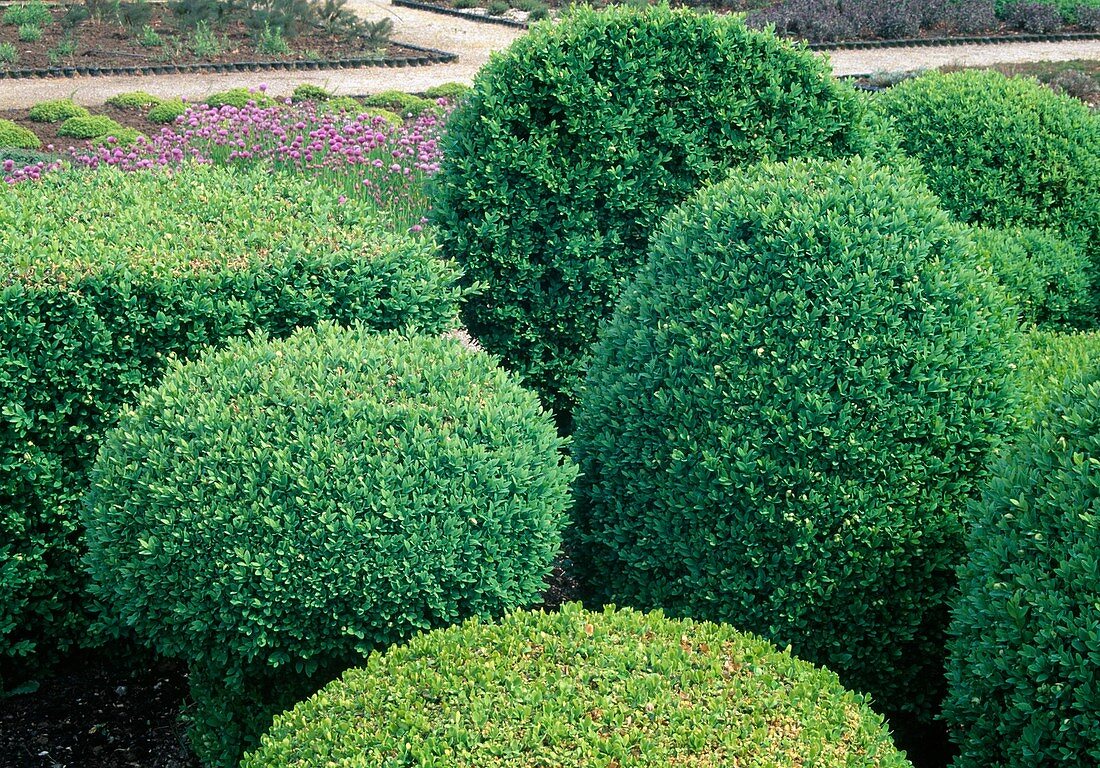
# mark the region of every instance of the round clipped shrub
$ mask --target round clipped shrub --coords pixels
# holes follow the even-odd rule
[[[114,132],[108,135],[92,140],[93,146],[122,147],[129,146],[139,141],[138,139],[147,140],[146,136],[135,129],[127,127],[123,127],[120,131]]]
[[[1060,398],[1068,383],[1080,379],[1091,371],[1100,369],[1100,332],[1067,333],[1040,329],[1036,329],[1026,334],[1016,373],[1021,399],[1021,432],[1030,431],[1035,420],[1043,415],[1056,400]]]
[[[387,234],[368,204],[349,199],[341,206],[334,195],[305,179],[243,169],[185,166],[176,171],[127,174],[112,169],[50,173],[34,184],[0,185],[0,385],[0,564],[0,687],[34,671],[35,662],[19,657],[38,649],[37,660],[87,634],[77,510],[87,487],[87,473],[105,431],[116,423],[120,409],[160,376],[170,355],[191,358],[201,349],[258,329],[280,337],[323,320],[360,322],[377,329],[400,329],[411,324],[431,334],[457,326],[457,269],[439,257],[431,241]]]
[[[30,108],[28,115],[29,119],[35,122],[50,123],[63,122],[73,117],[86,117],[91,114],[87,109],[76,104],[71,99],[61,99],[37,103]]]
[[[928,717],[940,694],[947,608],[962,547],[961,512],[993,450],[1011,427],[1013,399],[1002,385],[1009,372],[1014,325],[996,290],[972,268],[972,244],[912,177],[857,159],[762,164],[707,190],[669,215],[595,349],[576,423],[575,455],[581,468],[575,550],[597,594],[607,600],[736,624],[837,672],[845,685],[871,694],[882,710]]]
[[[274,105],[275,101],[263,92],[253,91],[240,87],[212,94],[204,99],[204,103],[210,107],[232,106],[238,109],[243,109],[251,104],[258,107],[269,107]]]
[[[563,443],[537,398],[484,353],[468,350],[459,340],[372,333],[323,325],[275,342],[236,343],[168,373],[107,438],[93,472],[87,515],[88,563],[96,594],[142,639],[161,653],[185,659],[214,682],[216,706],[210,707],[204,690],[195,691],[194,745],[209,764],[236,766],[242,744],[256,739],[285,701],[253,701],[249,677],[253,669],[266,680],[340,671],[373,650],[470,616],[492,616],[537,601],[557,550],[575,468],[560,453]],[[235,708],[226,705],[236,686],[242,689]],[[253,733],[247,725],[267,718]]]
[[[361,102],[353,97],[347,96],[340,96],[330,98],[319,104],[317,110],[319,114],[338,113],[342,112],[357,115],[364,112],[365,109]]]
[[[40,139],[31,131],[10,120],[0,119],[0,148],[23,149],[39,149],[42,145]]]
[[[427,88],[423,93],[424,98],[433,99],[445,98],[452,101],[456,101],[466,96],[470,90],[470,86],[466,84],[457,82],[449,82]]]
[[[730,167],[764,158],[846,155],[865,148],[860,116],[862,104],[849,87],[834,81],[825,62],[771,34],[746,29],[741,19],[654,8],[575,9],[560,23],[537,26],[479,72],[472,91],[450,119],[432,212],[445,253],[463,263],[468,283],[489,286],[464,306],[464,321],[478,340],[526,378],[567,422],[583,372],[583,361],[602,321],[610,314],[622,278],[631,272],[645,252],[651,231],[665,212],[704,185],[724,177]]]
[[[945,716],[961,752],[954,764],[958,768],[1031,768],[1035,766],[1093,766],[1100,762],[1100,622],[1096,621],[1100,597],[1100,502],[1100,385],[1094,369],[1084,381],[1070,387],[993,473],[980,502],[974,509],[968,559],[960,571],[961,596],[955,603]]]
[[[292,102],[297,103],[305,101],[324,102],[334,96],[329,91],[322,87],[304,83],[297,86],[294,90],[291,98]]]
[[[147,114],[147,119],[151,122],[157,124],[169,124],[174,122],[185,113],[188,107],[181,99],[171,99],[162,101],[151,108]]]
[[[988,264],[997,280],[1005,287],[1011,300],[1019,309],[1021,322],[1028,324],[1056,327],[1081,327],[1089,324],[1093,309],[1089,283],[1089,263],[1081,248],[1049,231],[1023,228],[1009,230],[1001,229],[975,228],[972,233],[981,258]]]
[[[1077,100],[1051,91],[1032,79],[1010,78],[994,71],[966,71],[947,74],[931,73],[906,81],[881,94],[874,102],[894,121],[903,149],[924,164],[930,186],[953,215],[965,222],[997,227],[1018,226],[1052,229],[1082,246],[1092,262],[1090,278],[1095,287],[1100,276],[1100,129],[1100,118]]]
[[[163,98],[141,91],[134,91],[118,94],[107,99],[106,102],[109,105],[127,109],[144,109],[157,106],[163,102]]]
[[[364,667],[352,670],[291,711],[279,716],[259,747],[242,761],[242,768],[323,768],[336,765],[382,764],[384,755],[406,764],[473,768],[598,765],[643,768],[688,765],[844,768],[903,768],[910,763],[895,749],[881,719],[858,696],[844,690],[833,673],[798,660],[763,641],[724,625],[667,619],[662,615],[607,608],[600,614],[586,611],[578,604],[566,604],[559,613],[515,612],[496,625],[474,622],[418,636],[406,644],[372,656]]]
[[[428,110],[433,109],[436,105],[434,101],[396,90],[391,90],[366,96],[361,99],[363,106],[389,109],[403,115],[407,114],[418,115]]]
[[[122,135],[128,130],[116,121],[109,117],[101,115],[74,116],[65,120],[58,129],[58,136],[69,137],[79,139],[95,139],[110,135]]]

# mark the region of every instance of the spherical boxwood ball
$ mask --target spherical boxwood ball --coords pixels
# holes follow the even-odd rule
[[[647,262],[627,290],[596,348],[576,423],[575,454],[581,467],[578,546],[589,582],[605,599],[733,624],[793,649],[799,657],[834,668],[847,686],[873,694],[879,709],[929,715],[941,680],[946,609],[962,547],[960,513],[991,452],[1009,429],[1012,398],[1004,389],[1014,323],[989,282],[970,269],[972,245],[924,188],[905,175],[857,159],[763,164],[703,192],[667,217]]]
[[[239,342],[170,371],[108,435],[95,466],[86,517],[89,568],[96,593],[143,641],[164,654],[223,671],[228,685],[260,668],[310,671],[361,658],[373,649],[470,616],[490,616],[537,601],[556,553],[574,469],[560,454],[562,443],[540,402],[484,354],[467,350],[457,340],[344,330],[332,325],[298,332],[287,341]]]
[[[960,571],[962,594],[955,604],[945,714],[961,752],[955,764],[959,768],[1031,768],[1035,766],[1094,766],[1100,764],[1100,458],[1100,382],[1094,372],[1059,396],[1035,430],[1025,437],[995,471],[974,514],[967,561]]]
[[[873,103],[894,121],[903,149],[919,160],[927,172],[929,184],[951,213],[964,222],[998,226],[1014,225],[1054,229],[1084,247],[1093,262],[1092,284],[1096,285],[1100,263],[1100,118],[1078,99],[1055,93],[1032,79],[1010,78],[993,71],[971,71],[946,74],[932,73],[906,81],[879,95]]]
[[[834,80],[823,60],[771,34],[747,29],[740,19],[665,7],[576,9],[559,23],[538,26],[489,63],[477,77],[471,92],[451,117],[432,212],[445,254],[463,264],[467,283],[489,285],[465,304],[464,320],[475,337],[553,405],[565,427],[583,376],[583,361],[614,304],[621,280],[643,259],[651,233],[664,213],[704,185],[723,178],[729,167],[766,158],[845,156],[871,148],[862,103],[851,88]]]
[[[668,619],[626,610],[591,613],[572,603],[555,614],[516,612],[495,626],[474,622],[422,635],[371,659],[277,719],[259,748],[243,760],[242,768],[327,768],[331,766],[438,765],[450,768],[575,768],[579,766],[659,767],[689,765],[841,768],[902,768],[910,765],[892,744],[882,721],[859,697],[843,689],[834,674],[795,659],[767,643],[726,626]]]

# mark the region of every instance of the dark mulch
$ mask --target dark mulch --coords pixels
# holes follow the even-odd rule
[[[225,64],[246,61],[299,61],[369,57],[379,53],[391,58],[407,58],[424,55],[396,45],[382,46],[380,51],[367,48],[359,39],[336,36],[314,28],[306,28],[287,42],[292,50],[286,54],[264,53],[256,49],[255,36],[242,21],[233,21],[223,26],[215,26],[214,31],[223,48],[219,54],[198,56],[192,52],[193,32],[182,27],[166,6],[154,6],[150,25],[161,37],[163,45],[152,47],[142,46],[136,33],[117,23],[87,19],[68,29],[61,23],[64,11],[60,6],[53,10],[54,21],[43,27],[41,39],[33,42],[19,41],[17,26],[0,24],[0,43],[9,42],[15,46],[19,56],[14,63],[0,63],[0,69],[35,69],[56,66],[120,67],[149,66],[162,63],[182,65],[204,62]],[[66,42],[74,46],[71,52],[62,52]]]

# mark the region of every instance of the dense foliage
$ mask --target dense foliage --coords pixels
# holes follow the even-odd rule
[[[1011,397],[1001,384],[1008,376],[1014,323],[988,282],[971,269],[972,245],[924,188],[905,174],[884,170],[867,160],[764,163],[707,190],[669,215],[596,347],[576,423],[575,454],[581,467],[578,547],[597,593],[608,600],[731,623],[793,649],[799,657],[835,669],[847,686],[872,694],[880,709],[928,715],[937,700],[949,598],[962,548],[961,512],[990,455],[1011,426]]]
[[[961,751],[956,768],[1034,768],[1038,766],[1094,766],[1100,763],[1100,625],[1097,620],[1100,590],[1100,384],[1095,371],[1058,398],[1042,420],[997,469],[973,515],[968,561],[960,571],[961,596],[954,608],[948,699],[944,711]]]
[[[58,136],[68,137],[80,139],[93,139],[109,135],[116,135],[126,130],[121,124],[106,115],[77,115],[66,119],[58,129]]]
[[[1009,297],[1018,308],[1020,320],[1025,324],[1069,328],[1086,326],[1091,323],[1094,306],[1089,283],[1090,268],[1088,260],[1080,247],[1048,231],[1031,229],[999,229],[975,228],[972,233],[981,259],[1007,291]]]
[[[902,768],[910,764],[894,748],[880,718],[860,698],[842,688],[834,674],[795,659],[767,643],[723,625],[670,620],[660,615],[608,608],[595,614],[569,603],[559,613],[515,612],[496,625],[473,622],[420,636],[371,659],[277,719],[258,750],[245,758],[242,768],[322,768],[335,765],[445,765],[449,768],[574,768],[579,765],[655,768],[676,765],[699,765],[838,768]]]
[[[1006,77],[994,71],[965,71],[948,74],[932,73],[903,82],[880,95],[875,102],[894,122],[903,147],[923,164],[933,191],[940,197],[945,207],[962,221],[996,227],[1019,226],[1051,229],[1080,245],[1091,260],[1090,281],[1095,289],[1100,283],[1100,117],[1079,101],[1056,93],[1033,80]]]
[[[440,259],[430,243],[381,233],[365,204],[349,200],[343,205],[307,180],[263,172],[184,166],[174,173],[125,174],[112,169],[50,174],[35,183],[0,186],[0,383],[0,679],[34,671],[24,658],[43,642],[62,647],[85,634],[76,510],[86,488],[86,473],[105,431],[115,423],[119,408],[160,375],[171,355],[190,357],[203,347],[259,328],[278,337],[322,320],[359,321],[381,330],[413,324],[430,333],[454,327],[460,294],[455,267]]]
[[[23,149],[37,149],[41,147],[41,142],[34,133],[12,121],[0,118],[0,148]]]
[[[467,283],[489,286],[464,306],[464,322],[487,349],[499,355],[564,416],[572,409],[587,353],[601,321],[609,315],[621,281],[637,265],[661,216],[701,186],[725,176],[730,167],[762,158],[844,155],[869,148],[861,120],[861,102],[850,89],[834,81],[823,61],[768,34],[746,29],[740,19],[655,7],[642,10],[620,7],[598,11],[577,8],[560,23],[535,27],[484,68],[449,122],[432,215],[438,225],[444,253],[465,265]]]
[[[231,342],[225,349],[171,370],[107,436],[93,472],[86,521],[92,589],[136,636],[162,653],[187,660],[197,680],[192,741],[207,765],[236,766],[245,745],[254,745],[272,715],[287,706],[286,693],[326,679],[380,647],[471,616],[491,617],[537,601],[559,546],[574,468],[560,453],[563,443],[535,394],[524,389],[488,355],[467,349],[456,339],[375,333],[326,325],[275,342]]]
[[[1081,378],[1093,370],[1100,370],[1100,332],[1062,333],[1046,330],[1035,330],[1026,335],[1017,367],[1016,376],[1022,399],[1022,414],[1021,431],[1025,433],[1030,430],[1035,419],[1039,418],[1062,394],[1068,383]]]
[[[40,102],[32,106],[29,111],[29,119],[35,122],[54,123],[63,122],[73,117],[85,117],[90,114],[87,109],[76,104],[70,98],[50,101]]]

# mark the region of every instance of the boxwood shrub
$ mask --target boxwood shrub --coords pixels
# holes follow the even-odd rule
[[[188,107],[181,99],[166,99],[151,107],[147,114],[147,118],[150,122],[158,124],[167,124],[174,123],[181,116],[185,113]]]
[[[1020,320],[1025,324],[1061,328],[1083,327],[1091,324],[1094,311],[1089,282],[1090,269],[1088,260],[1079,246],[1061,238],[1053,232],[1028,228],[994,229],[979,227],[972,231],[981,258],[1008,292],[1009,298],[1018,306]]]
[[[86,117],[91,114],[85,107],[76,104],[70,99],[61,99],[36,103],[30,109],[28,115],[29,119],[35,122],[50,123],[63,122],[73,117]]]
[[[1079,244],[1092,261],[1090,280],[1095,288],[1100,278],[1100,138],[1100,118],[1078,100],[1054,92],[1031,79],[1009,78],[994,71],[967,71],[948,74],[932,73],[900,83],[874,101],[894,122],[904,149],[924,165],[930,185],[950,212],[962,221],[996,227],[1013,226],[1048,228]]]
[[[563,443],[538,399],[485,353],[469,350],[457,340],[323,325],[278,341],[236,341],[189,364],[174,367],[107,436],[92,475],[86,522],[92,589],[136,635],[161,653],[188,661],[196,678],[192,741],[207,765],[236,766],[245,745],[252,746],[291,693],[325,681],[375,649],[471,616],[493,616],[537,601],[559,546],[575,467],[560,454]]]
[[[42,145],[40,139],[31,131],[10,120],[0,119],[0,148],[23,149],[39,149]]]
[[[962,594],[954,608],[946,717],[961,751],[954,764],[958,768],[1031,768],[1035,766],[1093,766],[1100,762],[1100,626],[1096,619],[1100,596],[1100,518],[1097,513],[1100,492],[1100,383],[1095,371],[1060,395],[1039,423],[996,470],[974,512],[967,561],[960,571]]]
[[[275,100],[260,91],[251,91],[246,88],[240,87],[212,94],[204,99],[204,103],[211,107],[231,106],[241,110],[251,104],[259,107],[269,107],[275,104]]]
[[[1061,397],[1069,382],[1079,379],[1094,370],[1100,370],[1100,332],[1067,333],[1048,330],[1034,330],[1026,335],[1017,369],[1017,378],[1022,401],[1020,430],[1025,433],[1031,430],[1035,420],[1048,410],[1053,403]]]
[[[100,115],[78,115],[65,120],[58,129],[58,136],[68,137],[80,139],[94,139],[110,135],[119,135],[125,132],[126,128],[108,116]]]
[[[414,324],[429,333],[457,324],[457,271],[427,242],[383,234],[367,208],[351,201],[339,206],[333,195],[303,179],[276,177],[268,173],[185,166],[176,173],[58,172],[34,184],[0,186],[0,421],[0,678],[34,670],[22,656],[42,644],[62,647],[85,634],[76,508],[86,489],[86,474],[104,432],[115,423],[119,409],[159,376],[170,356],[191,357],[202,348],[259,328],[279,337],[322,320],[359,321],[382,330]]]
[[[972,268],[972,243],[911,177],[858,160],[765,163],[703,192],[669,215],[653,243],[649,260],[630,284],[594,352],[576,424],[575,453],[583,475],[578,485],[577,550],[598,596],[613,601],[730,623],[792,648],[799,657],[834,669],[847,686],[872,694],[880,709],[928,718],[940,694],[948,599],[963,548],[961,513],[991,453],[1011,427],[1014,399],[1004,386],[1014,354],[1014,323],[989,280]]]
[[[472,90],[451,117],[432,209],[444,252],[464,264],[467,284],[487,284],[489,288],[465,304],[462,318],[478,340],[521,374],[562,416],[573,408],[586,354],[601,322],[609,315],[621,280],[642,259],[652,230],[664,213],[703,185],[725,177],[730,167],[762,158],[782,159],[801,155],[840,156],[867,149],[861,102],[849,87],[834,81],[825,62],[769,33],[747,30],[740,19],[653,6],[643,10],[619,7],[604,10],[576,9],[559,23],[537,26],[479,72]]]
[[[279,716],[259,747],[243,761],[242,768],[322,768],[335,765],[445,765],[451,768],[473,768],[598,765],[643,768],[690,765],[844,768],[901,768],[910,764],[895,749],[880,717],[858,696],[844,690],[833,673],[798,660],[766,642],[725,625],[667,619],[662,615],[606,608],[600,613],[587,612],[574,602],[557,613],[515,612],[496,625],[474,622],[418,636],[409,643],[372,656],[364,667],[352,670],[291,711]]]
[[[134,91],[117,94],[107,99],[106,104],[126,109],[145,109],[157,106],[165,100],[161,97],[157,96],[141,91]]]

